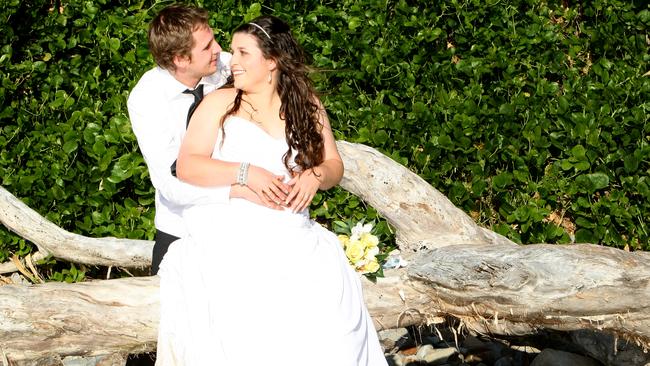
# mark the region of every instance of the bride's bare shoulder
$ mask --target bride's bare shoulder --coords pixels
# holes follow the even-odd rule
[[[215,116],[220,117],[226,114],[232,105],[236,95],[236,89],[218,89],[206,95],[198,106],[193,115],[192,120],[203,120],[208,122],[215,121]],[[220,121],[219,117],[216,121]]]
[[[223,116],[230,109],[237,94],[237,90],[233,88],[225,88],[216,90],[206,95],[196,110],[195,114],[200,115],[207,116],[207,118],[211,119],[215,116]]]
[[[218,89],[207,95],[204,100],[209,102],[211,104],[222,106],[231,104],[234,100],[237,94],[237,89],[233,88],[221,88],[223,89]]]

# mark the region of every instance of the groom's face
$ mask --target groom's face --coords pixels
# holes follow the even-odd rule
[[[214,38],[213,30],[207,25],[197,29],[192,33],[193,41],[193,46],[190,53],[192,57],[183,59],[181,66],[186,68],[187,72],[193,76],[199,78],[213,74],[217,69],[217,65],[221,48]]]

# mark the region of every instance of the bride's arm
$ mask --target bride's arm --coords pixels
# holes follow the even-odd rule
[[[324,159],[322,163],[313,169],[320,183],[318,188],[322,190],[326,190],[335,186],[341,181],[344,171],[344,166],[336,145],[335,139],[325,110],[321,104],[321,115],[320,122],[322,126],[321,135],[322,133],[324,148]]]
[[[283,177],[275,175],[263,168],[251,165],[248,168],[248,178],[246,186],[237,185],[237,179],[242,165],[238,162],[228,162],[211,158],[221,126],[221,120],[232,102],[236,93],[236,89],[220,89],[206,96],[195,111],[182,142],[177,162],[177,177],[184,181],[197,186],[209,187],[231,185],[231,197],[239,197],[248,199],[254,202],[277,208],[276,202],[281,202],[285,199],[288,188],[282,181]],[[250,191],[258,196],[257,201]]]
[[[216,160],[211,158],[214,149],[221,124],[221,118],[225,114],[228,103],[232,100],[233,89],[221,89],[207,95],[199,105],[194,113],[182,142],[177,161],[177,178],[197,186],[203,186],[207,187],[231,185],[235,183],[240,165],[239,163]]]

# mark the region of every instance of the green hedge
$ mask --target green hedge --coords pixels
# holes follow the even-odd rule
[[[268,1],[244,5],[228,0],[196,2],[212,11],[211,22],[223,47],[227,50],[229,31],[244,21],[265,12],[285,18],[313,59],[314,78],[330,115],[337,138],[372,145],[422,176],[480,223],[521,243],[555,243],[586,242],[648,250],[650,206],[650,92],[648,31],[650,12],[643,1],[594,0],[587,2],[569,1],[569,8],[562,8],[563,1],[502,0],[398,1],[361,0],[284,2]],[[126,97],[140,75],[153,65],[146,46],[146,26],[153,15],[169,1],[153,5],[140,1],[9,1],[0,11],[0,172],[3,186],[59,226],[82,235],[153,238],[153,190],[127,118]],[[376,219],[376,212],[341,189],[317,196],[313,214],[322,221]],[[26,254],[33,248],[3,228],[0,232],[0,262],[13,253]],[[391,240],[385,222],[380,227],[385,240]]]

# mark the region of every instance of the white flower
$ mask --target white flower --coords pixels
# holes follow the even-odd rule
[[[370,233],[372,229],[372,224],[365,224],[365,226],[362,222],[358,222],[351,230],[352,236],[351,235],[351,240],[358,240],[361,235],[365,233]]]
[[[379,253],[379,248],[377,246],[366,248],[365,257],[370,258],[375,258]]]

